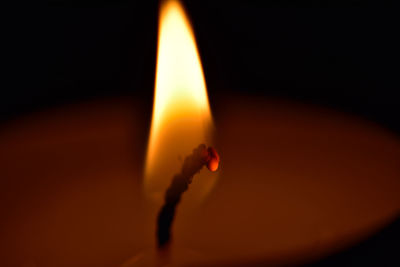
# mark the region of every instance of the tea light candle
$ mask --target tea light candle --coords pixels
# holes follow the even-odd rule
[[[216,147],[221,157],[218,182],[202,204],[193,208],[184,196],[175,218],[172,257],[177,264],[288,263],[309,261],[360,241],[394,219],[400,208],[398,159],[400,155],[400,142],[397,136],[373,123],[321,108],[297,104],[233,96],[220,103],[215,111],[215,121],[217,129]],[[155,254],[155,224],[159,206],[147,200],[143,192],[143,158],[147,134],[140,104],[132,105],[132,100],[122,99],[83,104],[30,115],[3,126],[0,136],[1,153],[0,158],[2,182],[1,191],[1,248],[3,265],[64,266],[112,266],[125,264],[136,257],[138,264]],[[191,188],[196,186],[195,178]]]

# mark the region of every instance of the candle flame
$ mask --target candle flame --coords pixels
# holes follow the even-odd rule
[[[202,143],[210,145],[213,126],[211,113],[208,101],[207,91],[199,54],[197,50],[195,38],[189,21],[181,4],[175,0],[171,0],[161,3],[160,12],[155,89],[155,94],[150,135],[146,157],[144,186],[146,193],[156,199],[161,199],[172,179],[173,175],[179,172],[185,157],[191,153],[193,149]],[[215,182],[216,175],[208,173],[195,178],[188,194],[198,199],[202,199],[210,190]]]

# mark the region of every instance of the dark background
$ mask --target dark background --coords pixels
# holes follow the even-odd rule
[[[206,77],[211,104],[215,96],[236,93],[266,97],[282,97],[329,107],[354,114],[376,122],[389,129],[400,134],[398,64],[399,35],[397,10],[390,8],[383,9],[368,1],[324,2],[329,8],[313,8],[299,9],[300,4],[290,2],[214,1],[183,1],[192,19]],[[153,94],[157,32],[158,1],[144,1],[97,3],[56,1],[48,3],[12,8],[5,17],[2,33],[4,68],[0,96],[0,122],[5,122],[28,113],[59,105],[112,96],[128,95],[140,98],[151,109]],[[400,224],[399,219],[381,232],[361,244],[316,263],[318,265],[399,265]],[[318,2],[308,2],[306,7],[320,7]]]

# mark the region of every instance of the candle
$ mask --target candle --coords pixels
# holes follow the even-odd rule
[[[400,210],[398,191],[400,187],[398,163],[400,144],[398,137],[372,123],[321,108],[273,100],[221,95],[215,102],[214,119],[217,131],[212,139],[213,125],[201,66],[189,24],[177,2],[169,1],[164,17],[166,36],[161,25],[156,86],[155,106],[148,147],[146,147],[148,122],[142,116],[145,109],[138,99],[117,99],[83,104],[30,115],[5,125],[0,134],[2,182],[1,223],[2,264],[7,265],[38,266],[76,266],[209,265],[288,264],[308,262],[360,241],[393,220]],[[156,249],[155,238],[157,216],[160,212],[160,200],[184,157],[201,143],[214,143],[222,157],[219,176],[202,171],[178,206],[173,227],[173,240],[166,254]],[[215,171],[216,166],[209,161],[206,166]],[[214,159],[218,155],[211,149]]]
[[[173,244],[177,261],[205,263],[232,263],[245,262],[288,263],[311,260],[358,242],[389,223],[399,211],[399,169],[400,143],[398,137],[372,123],[321,108],[298,104],[232,96],[228,100],[224,95],[224,101],[214,113],[217,130],[216,142],[221,158],[218,182],[203,203],[195,208],[185,203],[185,195],[175,218]],[[122,264],[137,256],[155,254],[155,223],[159,206],[147,200],[143,192],[142,168],[147,134],[143,114],[143,105],[132,105],[135,100],[119,99],[60,108],[47,112],[33,114],[4,126],[0,136],[2,181],[1,192],[1,234],[2,260],[3,266],[34,263],[38,266],[113,266]]]

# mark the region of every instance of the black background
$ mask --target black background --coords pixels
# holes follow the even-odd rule
[[[211,104],[213,96],[234,93],[266,97],[282,97],[325,106],[355,114],[376,122],[400,134],[398,64],[398,11],[392,8],[377,7],[378,3],[365,1],[323,2],[328,8],[321,8],[321,3],[311,2],[305,4],[274,1],[184,1],[185,5],[193,23],[205,73]],[[97,3],[57,1],[22,7],[11,8],[4,20],[2,34],[4,69],[0,97],[0,119],[4,122],[27,113],[48,108],[52,106],[112,96],[128,95],[140,98],[151,110],[156,56],[158,1],[138,1],[106,2]],[[398,253],[400,246],[400,222],[398,220],[377,235],[354,247],[315,263],[319,265],[400,265]],[[299,6],[314,7],[304,9]]]

